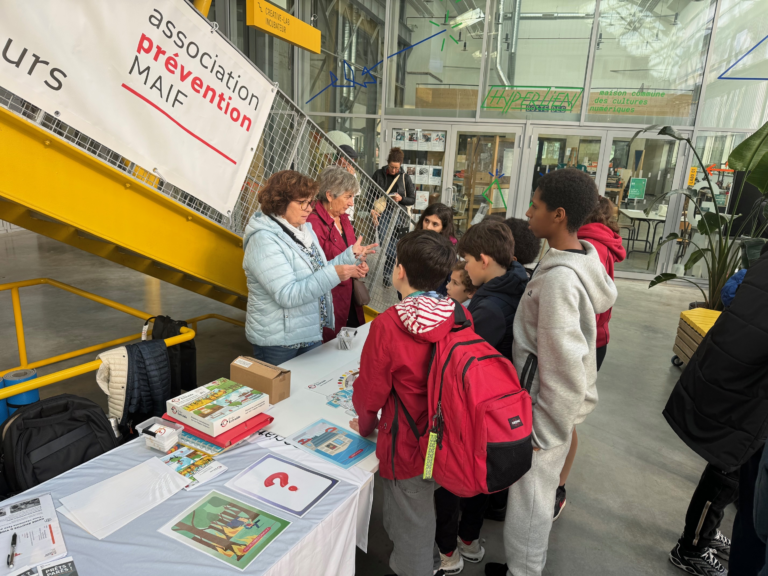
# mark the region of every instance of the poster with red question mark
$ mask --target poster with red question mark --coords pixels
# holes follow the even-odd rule
[[[272,454],[268,454],[244,470],[225,485],[231,489],[298,517],[302,517],[321,500],[338,484],[339,480],[286,459]]]

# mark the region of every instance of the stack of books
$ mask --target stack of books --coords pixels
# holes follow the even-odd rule
[[[162,418],[185,425],[183,436],[192,436],[191,440],[201,446],[206,444],[218,447],[223,451],[232,447],[272,422],[274,418],[263,412],[270,407],[268,395],[224,378],[220,378],[206,385],[167,401],[167,412]]]

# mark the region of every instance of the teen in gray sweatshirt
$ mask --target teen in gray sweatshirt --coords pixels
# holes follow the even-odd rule
[[[587,174],[576,169],[561,169],[540,178],[528,215],[531,230],[537,237],[547,239],[550,248],[533,273],[518,307],[514,323],[513,360],[522,386],[529,389],[533,403],[533,436],[534,452],[531,470],[509,489],[504,535],[506,565],[487,563],[485,573],[489,576],[540,576],[545,564],[556,493],[561,471],[570,446],[573,428],[593,410],[597,402],[596,377],[596,314],[609,310],[616,298],[616,289],[592,245],[578,240],[576,232],[597,203],[598,195],[593,179]]]

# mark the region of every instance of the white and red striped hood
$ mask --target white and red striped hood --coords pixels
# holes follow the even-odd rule
[[[430,295],[420,295],[406,298],[395,306],[399,318],[405,330],[415,336],[420,340],[434,342],[444,337],[453,325],[455,303],[451,298],[434,297]]]

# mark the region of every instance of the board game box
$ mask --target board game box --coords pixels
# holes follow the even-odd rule
[[[167,412],[181,423],[214,437],[263,412],[269,407],[269,396],[246,386],[242,386],[225,378],[221,378],[206,385],[167,401]]]

